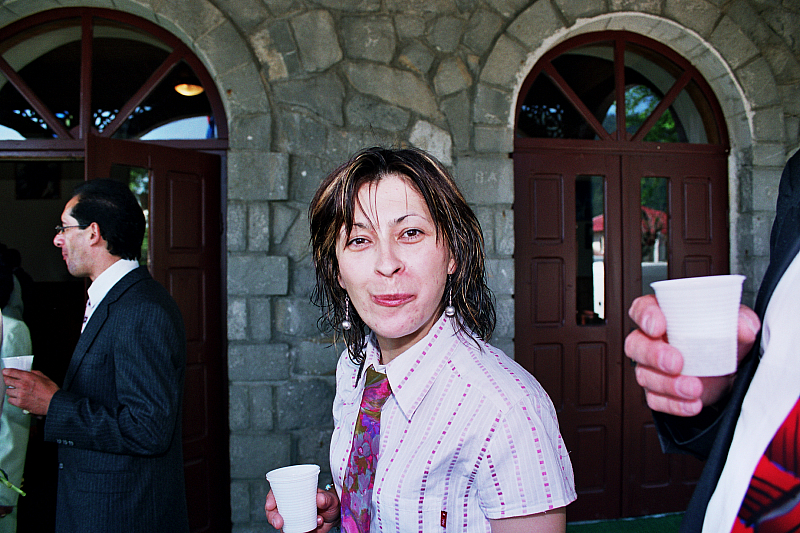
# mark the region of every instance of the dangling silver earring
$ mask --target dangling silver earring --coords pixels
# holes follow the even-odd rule
[[[456,312],[455,308],[452,304],[452,288],[450,288],[449,291],[449,302],[447,306],[445,308],[445,314],[447,317],[451,317],[455,316]]]
[[[349,317],[349,297],[350,296],[346,295],[345,302],[345,319],[341,322],[341,326],[343,330],[350,330],[352,326]]]

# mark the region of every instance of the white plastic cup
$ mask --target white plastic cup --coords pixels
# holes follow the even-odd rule
[[[317,510],[316,497],[320,467],[314,464],[303,464],[278,468],[267,473],[266,478],[269,482],[277,503],[278,511],[284,520],[283,533],[306,533],[317,528]]]
[[[737,370],[737,342],[738,318],[744,275],[718,275],[665,280],[651,283],[660,307],[666,318],[668,342],[680,351],[684,359],[682,374],[694,376],[719,376],[731,374]]]
[[[2,368],[12,368],[27,371],[31,371],[34,355],[24,355],[22,356],[16,356],[10,357],[0,358],[0,363],[2,364]]]

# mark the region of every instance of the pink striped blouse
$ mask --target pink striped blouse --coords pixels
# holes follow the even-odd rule
[[[442,316],[426,337],[385,367],[393,393],[381,410],[381,443],[373,495],[372,531],[489,532],[489,519],[529,515],[565,506],[576,498],[571,462],[561,436],[553,404],[536,379],[499,350],[485,343],[456,335],[449,318]],[[353,431],[363,389],[363,378],[356,384],[358,369],[344,352],[337,367],[337,390],[333,411],[335,425],[331,445],[331,470],[339,494],[350,450]],[[379,366],[379,352],[371,342],[366,349],[366,366]]]

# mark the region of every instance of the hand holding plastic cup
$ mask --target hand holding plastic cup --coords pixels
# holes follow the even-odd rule
[[[283,467],[267,472],[266,477],[274,494],[279,512],[284,521],[283,533],[306,533],[317,528],[317,510],[316,497],[320,467],[313,464],[306,464]]]
[[[738,318],[744,275],[718,275],[665,280],[651,283],[659,305],[666,318],[668,343],[680,351],[684,359],[682,374],[694,376],[721,376],[734,373],[737,368],[737,346]]]

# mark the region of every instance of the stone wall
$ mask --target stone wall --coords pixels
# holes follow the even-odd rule
[[[493,342],[513,356],[514,308],[512,124],[520,85],[538,58],[554,45],[580,33],[623,28],[661,41],[692,61],[709,82],[720,101],[730,133],[731,269],[748,275],[747,299],[751,299],[767,263],[768,239],[780,171],[788,155],[798,148],[800,131],[800,7],[796,1],[730,0],[191,0],[0,0],[0,26],[49,8],[84,5],[123,10],[149,19],[177,35],[197,53],[217,83],[229,119],[230,141],[224,187],[227,212],[227,290],[231,499],[233,530],[241,533],[269,530],[263,511],[266,470],[291,463],[316,462],[326,470],[336,361],[340,350],[316,330],[317,311],[308,300],[314,278],[308,252],[307,204],[324,175],[356,150],[369,145],[413,145],[429,150],[449,166],[482,223],[486,239],[491,286],[497,297],[498,325]]]

